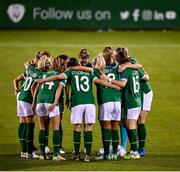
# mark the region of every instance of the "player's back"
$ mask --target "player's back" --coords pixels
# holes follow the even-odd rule
[[[126,79],[127,81],[125,88],[123,89],[122,98],[123,103],[124,107],[128,109],[132,108],[139,107],[141,106],[140,89],[140,78],[142,77],[142,73],[141,75],[138,70],[134,70],[134,69],[127,68],[122,74],[121,79]]]
[[[42,76],[42,73],[38,68],[34,67],[30,68],[30,66],[24,73],[24,81],[19,94],[18,96],[18,100],[24,101],[27,102],[32,103],[32,99],[31,88],[32,85],[35,80],[36,79]]]
[[[54,80],[56,81],[46,82],[42,84],[40,84],[38,93],[37,98],[37,103],[53,103],[57,87],[58,87],[59,83],[59,81],[58,80]],[[44,72],[42,76],[42,78],[46,78],[51,76],[54,75],[58,74],[58,72],[54,71],[47,71],[49,72]]]
[[[112,88],[106,87],[101,85],[97,85],[97,96],[98,104],[102,104],[108,102],[113,102],[115,101],[120,102],[121,98],[121,92],[116,90]],[[112,80],[117,80],[119,79],[118,74],[118,66],[115,67],[107,66],[105,68],[105,75],[109,78],[114,79]]]
[[[65,74],[70,83],[71,87],[71,100],[72,106],[74,106],[82,104],[95,104],[94,99],[92,91],[92,85],[93,79],[96,77],[92,74],[87,72],[79,71],[77,71],[69,70],[65,72]]]

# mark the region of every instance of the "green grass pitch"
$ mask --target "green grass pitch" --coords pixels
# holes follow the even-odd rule
[[[103,171],[110,170],[136,170],[141,171],[151,170],[155,171],[164,170],[180,170],[180,32],[176,31],[163,32],[159,31],[133,32],[128,31],[124,32],[81,32],[79,31],[75,32],[71,31],[67,32],[63,31],[0,31],[0,170],[69,170],[73,171],[84,170],[99,170]],[[118,161],[93,161],[89,163],[68,161],[63,162],[28,160],[20,158],[20,148],[17,135],[18,118],[16,116],[16,98],[13,94],[13,79],[23,71],[23,63],[34,56],[35,52],[41,50],[48,50],[55,56],[64,53],[77,58],[80,48],[88,48],[91,58],[95,57],[106,45],[110,45],[114,48],[121,45],[129,47],[129,53],[137,58],[150,75],[150,82],[154,92],[154,98],[151,112],[150,112],[146,122],[148,132],[147,145],[147,157],[135,161],[119,159]],[[70,158],[71,152],[73,148],[72,139],[72,128],[70,124],[70,111],[66,109],[63,122],[64,132],[64,140],[63,144],[65,149],[68,153],[65,157]],[[99,123],[97,121],[94,127],[94,132],[93,155],[95,156],[96,152],[101,146],[101,140]],[[38,122],[36,122],[35,142],[38,147],[38,142],[37,138],[38,132]],[[50,137],[49,144],[52,148],[52,142]]]

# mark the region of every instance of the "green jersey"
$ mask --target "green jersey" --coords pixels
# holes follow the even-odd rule
[[[140,83],[141,91],[146,94],[151,91],[152,91],[151,87],[148,81],[142,80],[140,80]],[[131,63],[134,64],[138,61],[133,57],[128,57]],[[144,69],[140,69],[138,70],[142,70]]]
[[[71,86],[71,103],[72,107],[75,106],[82,104],[95,104],[94,97],[92,91],[92,83],[95,77],[96,76],[91,73],[80,71],[78,71],[68,70],[64,72],[64,73]]]
[[[151,91],[152,91],[151,87],[148,81],[146,81],[142,79],[141,81],[140,79],[140,84],[141,92],[146,94],[150,92]],[[138,69],[141,70],[143,72],[145,71],[142,69]]]
[[[34,68],[31,68],[31,64],[24,73],[23,76],[25,77],[24,80],[23,84],[20,90],[20,92],[18,96],[18,100],[30,103],[32,103],[32,99],[31,88],[32,85],[35,80],[36,79],[41,77],[42,76],[42,72],[37,68],[33,67]]]
[[[62,81],[56,80],[55,81],[47,82],[44,83],[39,86],[39,89],[37,97],[37,103],[48,103],[52,104],[53,103],[55,98],[56,90],[61,82],[64,86],[65,84],[65,80],[60,80]],[[54,71],[47,71],[49,72],[45,72],[42,76],[42,78],[46,78],[51,76],[54,75],[58,74],[60,72]]]
[[[64,90],[63,88],[60,96],[59,101],[59,102],[63,102],[64,100]],[[58,70],[55,70],[56,75],[63,73],[62,72]],[[61,80],[61,82],[65,85],[66,84],[66,80]]]
[[[143,78],[144,74],[145,73],[141,70],[135,70],[128,68],[122,72],[121,76],[121,80],[127,80],[127,82],[125,88],[123,88],[122,99],[124,108],[127,109],[139,107],[141,107],[141,103],[140,88],[140,79]]]
[[[128,57],[131,63],[134,64],[137,62],[136,58],[131,56],[132,57]]]
[[[31,74],[36,68],[37,67],[33,64],[29,65],[27,69],[24,71],[23,76],[25,78]]]
[[[97,84],[97,100],[99,105],[100,105],[107,102],[120,102],[121,100],[121,91],[118,91],[112,88],[110,88]],[[119,79],[118,74],[118,70],[119,66],[112,67],[110,66],[106,66],[105,69],[105,75],[109,78],[114,79],[112,80],[117,80]],[[94,69],[94,74],[99,77],[100,75],[100,71],[98,74],[98,69]]]

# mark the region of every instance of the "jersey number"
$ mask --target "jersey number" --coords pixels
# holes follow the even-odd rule
[[[28,89],[30,88],[32,81],[32,77],[27,77],[27,78],[24,83],[23,85],[24,89],[24,91],[30,90]]]
[[[113,79],[111,80],[115,80],[115,74],[111,73],[107,74],[107,77]]]
[[[139,79],[138,81],[139,77],[140,76],[133,76],[133,89],[134,93],[138,93],[140,88]]]
[[[89,89],[89,78],[86,76],[82,76],[80,79],[80,81],[84,82],[81,84],[79,82],[79,77],[80,76],[76,75],[75,76],[76,87],[77,91],[81,91],[81,90],[85,92],[87,92]]]
[[[46,82],[42,84],[41,89],[45,88],[44,87],[44,84],[48,85],[48,89],[51,90],[51,89],[54,84],[52,81],[50,82]],[[44,75],[43,78],[46,78],[46,75]]]

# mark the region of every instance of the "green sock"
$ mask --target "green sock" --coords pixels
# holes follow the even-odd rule
[[[131,145],[131,146],[130,150],[135,151],[137,151],[137,130],[135,129],[131,129],[127,131],[129,132],[128,133],[129,141]]]
[[[62,148],[62,144],[63,136],[63,132],[62,123],[60,123],[59,131],[60,133],[60,148]]]
[[[144,150],[145,146],[146,138],[146,129],[145,124],[138,124],[138,130],[137,128],[138,133],[139,147],[138,149],[139,151]]]
[[[86,151],[86,153],[89,157],[91,155],[91,151],[93,138],[92,135],[92,131],[87,131],[85,132],[84,133],[84,140]]]
[[[45,156],[45,130],[39,130],[39,143],[40,147],[41,155]]]
[[[80,144],[81,132],[75,131],[73,133],[73,139],[74,145],[75,155],[79,155]]]
[[[112,130],[112,142],[113,150],[113,154],[115,154],[116,153],[117,155],[117,150],[119,142],[119,137],[118,130]]]
[[[101,135],[103,147],[104,149],[104,130],[102,126],[101,127]]]
[[[33,137],[32,135],[33,140],[32,138],[33,142],[32,145],[33,143],[32,150],[32,151],[35,150],[34,141],[34,135],[35,123],[33,121],[32,125],[32,129],[33,133],[32,131]]]
[[[46,127],[45,130],[45,146],[48,146],[49,133],[49,127]]]
[[[21,137],[22,139],[22,152],[27,152],[26,139],[26,135],[27,127],[26,123],[24,123],[24,127],[23,128]]]
[[[58,154],[59,156],[59,148],[60,144],[59,143],[60,139],[60,135],[59,130],[54,130],[53,133],[53,148],[54,146],[53,155],[57,156]]]
[[[26,135],[26,140],[27,150],[28,154],[32,154],[32,150],[33,140],[33,134],[34,130],[33,132],[34,124],[35,123],[28,123],[26,124],[27,128]]]
[[[111,136],[111,130],[109,129],[103,128],[103,134],[104,148],[104,153],[105,157],[107,154],[108,156],[110,152],[109,148],[110,146]]]
[[[19,123],[18,130],[18,134],[19,140],[21,147],[22,150],[22,132],[24,127],[24,123]]]

